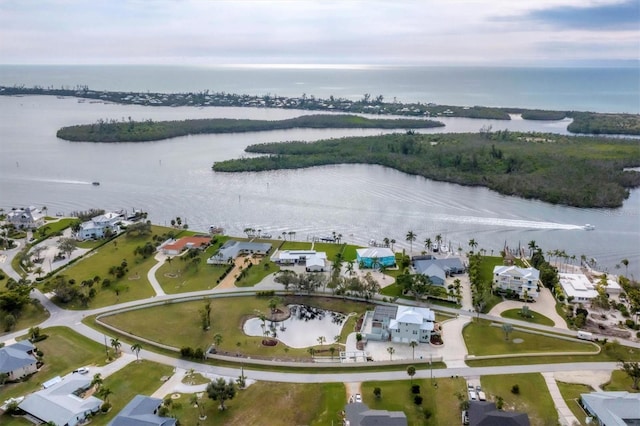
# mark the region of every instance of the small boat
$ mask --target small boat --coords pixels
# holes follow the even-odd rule
[[[595,226],[591,224],[588,224],[588,223],[583,226],[584,231],[585,230],[589,230],[587,231],[594,230],[595,230]]]
[[[272,235],[267,233],[264,233],[260,235],[260,238],[265,239],[271,239],[272,237]]]
[[[210,225],[209,232],[211,234],[220,234],[224,233],[224,229],[221,227],[217,227],[219,226],[212,225],[211,227]]]
[[[101,185],[100,184],[100,182],[96,181],[92,182],[92,185],[97,186]]]

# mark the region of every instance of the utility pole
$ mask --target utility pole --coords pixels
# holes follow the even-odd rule
[[[433,376],[432,359],[432,354],[430,354],[430,366],[431,380],[432,386],[433,384]]]
[[[107,337],[105,334],[104,336],[105,350],[107,358],[109,358],[108,349],[107,341]]]

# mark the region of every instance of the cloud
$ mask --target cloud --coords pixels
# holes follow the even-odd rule
[[[622,30],[638,30],[640,26],[640,0],[629,0],[618,3],[612,4],[599,4],[583,6],[561,6],[531,11],[519,17],[515,17],[515,21],[528,21],[553,27],[557,29],[576,29],[617,31]]]

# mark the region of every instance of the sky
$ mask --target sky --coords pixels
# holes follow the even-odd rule
[[[232,1],[154,0],[0,0],[0,64],[133,64],[303,66],[418,65],[628,65],[637,66],[640,55],[640,0],[372,0],[366,1],[344,0]]]

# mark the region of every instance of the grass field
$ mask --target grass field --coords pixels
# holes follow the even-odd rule
[[[291,241],[285,241],[280,248],[280,250],[290,250],[288,251],[295,250],[311,250],[312,244],[311,242]]]
[[[581,425],[586,426],[585,420],[586,414],[579,404],[580,394],[593,392],[593,390],[590,386],[582,384],[566,383],[557,381],[557,384],[563,398],[574,415],[580,422]]]
[[[13,330],[18,330],[27,329],[33,326],[35,326],[46,320],[49,316],[48,312],[39,303],[38,305],[28,304],[23,309],[20,314],[16,319],[16,323],[12,329]],[[0,310],[0,323],[2,326],[0,336],[7,333],[4,332],[4,318],[6,314],[4,311]]]
[[[596,348],[590,343],[577,342],[554,338],[515,330],[510,333],[509,340],[505,340],[504,332],[501,327],[491,326],[488,321],[483,321],[479,322],[473,322],[466,326],[463,331],[463,336],[469,352],[469,354],[478,356],[503,354],[520,353],[561,352],[595,352]],[[523,342],[517,343],[519,338]]]
[[[190,264],[189,261],[184,261],[186,256],[177,256],[171,257],[171,261],[166,261],[156,272],[156,278],[165,292],[171,294],[212,289],[218,284],[217,281],[228,267],[228,265],[210,265],[206,263],[206,260],[213,255],[227,238],[219,238],[217,243],[209,247],[198,256],[199,260],[199,264],[197,268]]]
[[[247,336],[242,330],[242,325],[245,319],[256,315],[257,310],[269,316],[269,299],[249,296],[213,299],[206,299],[211,301],[211,328],[207,331],[202,330],[199,311],[205,306],[205,301],[170,304],[128,312],[103,318],[104,322],[138,336],[142,336],[157,342],[177,347],[207,348],[211,343],[214,335],[219,332],[223,338],[219,351],[234,354],[238,352],[251,356],[280,357],[310,357],[305,349],[286,348],[284,344],[279,344],[273,347],[266,347],[261,344],[262,338]],[[367,304],[326,298],[288,297],[284,303],[304,303],[330,310],[346,313],[355,312],[362,313],[366,308]],[[353,332],[353,323],[348,323],[342,328]],[[180,330],[180,333],[172,333],[168,330]]]
[[[164,376],[171,376],[173,371],[173,367],[152,362],[144,359],[139,362],[132,362],[120,370],[104,379],[103,386],[109,389],[114,393],[109,396],[109,401],[113,407],[107,414],[101,414],[94,417],[91,423],[97,425],[106,425],[136,394],[150,395],[158,389],[163,383],[160,379]]]
[[[483,389],[487,395],[487,399],[495,401],[497,396],[501,396],[504,400],[503,410],[508,411],[518,411],[527,413],[532,426],[539,426],[556,425],[558,421],[557,413],[543,377],[537,373],[530,374],[512,374],[507,376],[501,375],[481,376],[481,382]],[[516,383],[519,387],[519,394],[512,394],[511,389]]]
[[[314,245],[314,249],[318,252],[326,252],[328,261],[329,259],[332,263],[338,253],[343,253],[343,252],[347,244],[324,243],[320,243],[316,242]]]
[[[257,264],[252,266],[244,277],[236,281],[235,284],[238,287],[250,287],[260,283],[264,278],[271,274],[278,272],[281,269],[278,265],[271,261],[269,257],[265,257]]]
[[[521,309],[512,309],[502,312],[501,316],[505,318],[513,319],[547,326],[554,326],[555,323],[549,318],[539,313],[532,310],[529,311],[533,318],[526,318],[520,315]]]
[[[8,398],[23,395],[38,390],[42,383],[56,376],[66,374],[81,366],[93,364],[98,365],[104,365],[106,357],[104,346],[90,340],[64,327],[54,327],[41,330],[41,334],[48,334],[48,338],[37,343],[36,347],[44,353],[44,365],[41,370],[30,377],[27,381],[13,384],[8,384],[2,387],[2,401]]]
[[[367,382],[362,384],[363,401],[372,409],[380,409],[392,411],[402,411],[406,414],[409,425],[453,425],[460,424],[461,414],[458,400],[455,396],[456,392],[465,392],[466,385],[464,379],[460,378],[437,379],[437,388],[432,385],[430,379],[414,380],[412,383],[421,385],[422,406],[414,404],[410,381],[407,376],[407,380],[401,381]],[[381,387],[381,399],[376,399],[373,393],[375,387]],[[430,413],[429,419],[424,413]]]
[[[345,386],[341,383],[309,384],[275,383],[258,382],[245,389],[238,391],[233,399],[225,402],[226,411],[218,411],[218,402],[207,398],[206,392],[201,400],[204,404],[207,417],[206,421],[199,421],[199,412],[198,408],[190,406],[188,402],[191,395],[184,395],[173,403],[170,413],[180,420],[181,425],[190,425],[205,424],[233,426],[256,425],[282,426],[295,425],[316,425],[320,426],[341,424],[340,412],[344,407],[346,400]]]
[[[608,391],[623,391],[634,392],[636,393],[640,391],[632,389],[632,381],[627,374],[620,370],[613,370],[611,380],[606,384],[602,386],[603,390]]]

